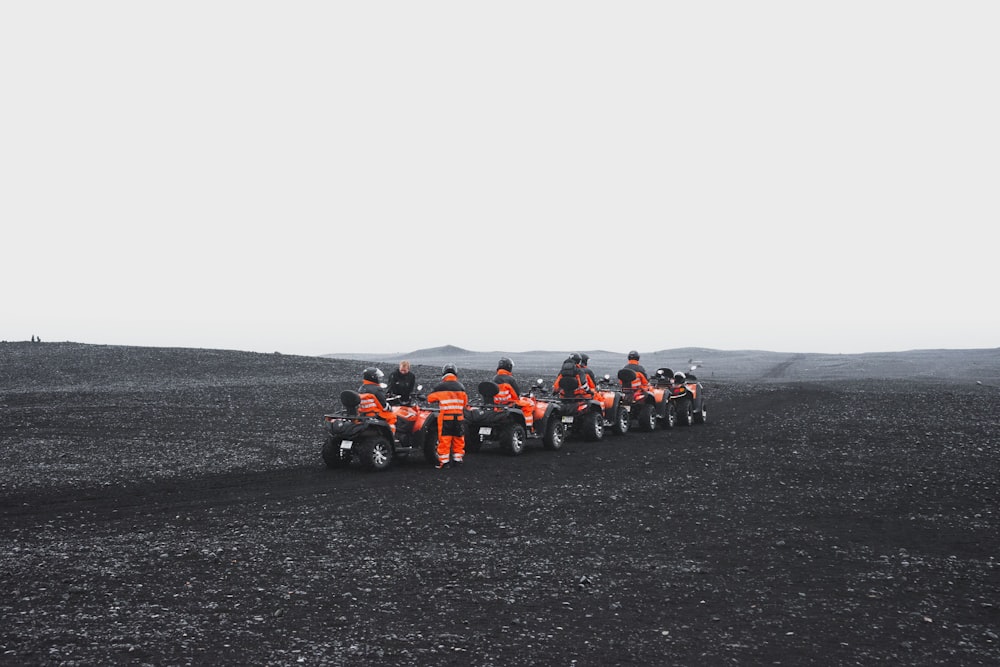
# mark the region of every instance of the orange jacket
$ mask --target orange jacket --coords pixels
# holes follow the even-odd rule
[[[648,377],[645,368],[637,362],[639,360],[628,360],[626,367],[636,373],[636,377],[632,384],[632,388],[647,388],[649,385]]]
[[[391,425],[395,425],[396,421],[396,414],[388,408],[388,403],[383,389],[380,384],[365,379],[358,392],[361,399],[358,409],[359,415],[377,416],[385,420]]]
[[[464,413],[468,406],[468,397],[464,385],[458,381],[456,374],[447,373],[427,397],[428,402],[439,404],[442,418],[463,419]]]
[[[498,369],[493,381],[498,385],[499,391],[495,397],[494,402],[500,404],[505,403],[516,402],[519,398],[518,385],[511,372],[504,369]]]
[[[584,368],[579,365],[575,366],[575,374],[579,383],[579,387],[575,390],[574,394],[578,396],[591,396],[596,393],[596,383],[592,375]],[[560,387],[559,383],[563,376],[561,371],[555,379],[553,386],[556,392],[561,393]]]
[[[359,390],[361,401],[357,411],[361,414],[372,415],[376,415],[387,409],[388,403],[385,396],[384,391],[378,383],[367,380],[364,380],[362,385]]]

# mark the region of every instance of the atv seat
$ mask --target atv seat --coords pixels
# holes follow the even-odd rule
[[[669,385],[673,383],[674,372],[671,368],[658,368],[655,373],[656,382],[658,386],[665,385]]]
[[[340,399],[347,413],[353,415],[357,414],[357,409],[360,404],[361,399],[359,393],[354,391],[346,390],[340,394]]]
[[[617,376],[623,388],[631,388],[633,383],[637,376],[634,370],[627,368],[623,368],[617,372]]]
[[[483,398],[486,403],[493,403],[495,397],[499,392],[499,386],[495,383],[491,381],[485,381],[480,383],[477,387],[478,392]]]

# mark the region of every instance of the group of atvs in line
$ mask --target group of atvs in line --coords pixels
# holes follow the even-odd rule
[[[490,381],[481,382],[477,387],[481,400],[471,404],[464,416],[465,449],[467,453],[480,451],[484,445],[496,445],[503,453],[513,456],[521,454],[530,440],[540,441],[545,450],[559,450],[570,436],[593,442],[602,441],[608,432],[620,436],[633,429],[644,432],[705,423],[707,415],[703,386],[692,373],[675,373],[669,368],[658,368],[647,386],[634,388],[635,372],[623,367],[616,379],[607,374],[597,381],[597,392],[593,397],[563,396],[538,378],[526,394],[534,403],[533,424],[528,428],[523,410],[516,404],[494,402],[500,386]],[[437,407],[429,407],[418,387],[408,402],[390,394],[391,411],[396,415],[395,433],[387,421],[378,417],[357,414],[361,395],[351,390],[340,394],[343,411],[324,415],[328,430],[322,450],[323,460],[328,468],[348,467],[354,459],[365,469],[384,470],[397,458],[421,457],[429,463],[437,463]]]

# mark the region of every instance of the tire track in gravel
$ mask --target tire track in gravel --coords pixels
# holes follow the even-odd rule
[[[421,460],[398,460],[388,470],[372,473],[353,465],[349,469],[331,470],[324,467],[317,451],[316,466],[299,466],[277,471],[237,472],[188,478],[173,478],[128,486],[48,488],[0,497],[0,523],[21,527],[54,522],[71,523],[85,516],[88,522],[115,521],[153,514],[173,514],[246,504],[295,500],[310,502],[319,495],[352,498],[360,495],[397,494],[400,487],[420,488],[442,483],[467,487],[467,493],[474,494],[475,489],[505,483],[505,477],[513,473],[523,480],[536,478],[539,486],[550,482],[554,475],[571,479],[592,469],[609,466],[606,456],[625,444],[630,447],[661,447],[664,437],[680,442],[703,432],[699,429],[680,428],[643,433],[631,432],[623,436],[607,436],[601,444],[571,440],[558,453],[530,447],[519,456],[510,457],[490,448],[475,454],[461,470],[435,471]],[[639,465],[628,456],[613,462],[614,467]]]
[[[781,379],[787,377],[789,369],[796,363],[802,361],[806,358],[805,355],[799,354],[800,355],[795,355],[784,361],[773,366],[761,376],[762,378],[771,380],[774,379]]]
[[[315,467],[299,467],[277,472],[235,473],[186,479],[173,479],[129,487],[89,488],[23,493],[0,500],[0,520],[7,524],[47,522],[84,513],[115,520],[134,515],[166,512],[203,507],[236,505],[267,499],[284,499],[328,493],[332,491],[349,491],[364,487],[377,487],[401,483],[400,477],[407,478],[416,473],[416,466],[399,465],[384,474],[370,475],[358,472],[352,476],[348,470],[342,476],[319,465]]]

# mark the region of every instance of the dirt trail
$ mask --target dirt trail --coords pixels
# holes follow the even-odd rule
[[[786,360],[773,366],[762,374],[762,378],[770,380],[778,380],[787,378],[789,369],[795,364],[805,360],[805,355],[796,355]]]

